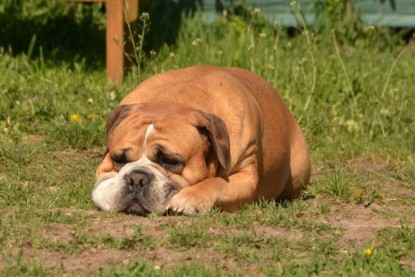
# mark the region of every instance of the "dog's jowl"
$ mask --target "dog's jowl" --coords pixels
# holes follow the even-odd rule
[[[232,212],[243,204],[266,199],[289,198],[298,195],[308,182],[310,175],[310,163],[308,147],[302,131],[289,110],[275,90],[260,77],[248,71],[238,68],[225,68],[210,66],[196,66],[155,75],[142,83],[122,100],[119,106],[111,112],[107,125],[107,152],[96,172],[97,179],[92,196],[97,207],[105,211],[119,211],[144,215],[151,212],[164,213],[168,211],[182,213],[201,212],[213,207]]]

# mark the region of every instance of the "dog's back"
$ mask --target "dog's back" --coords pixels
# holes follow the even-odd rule
[[[223,119],[228,128],[231,145],[231,158],[233,171],[239,170],[247,159],[246,155],[252,155],[251,151],[246,151],[249,147],[253,148],[258,159],[259,184],[257,194],[258,198],[292,197],[298,194],[308,182],[310,175],[310,163],[308,147],[304,136],[299,126],[279,95],[270,85],[261,78],[253,73],[239,68],[225,68],[210,66],[197,66],[189,68],[174,70],[159,74],[146,80],[122,100],[121,104],[127,104],[157,102],[165,102],[183,104],[208,113],[212,113]],[[182,94],[190,94],[192,97],[178,97]],[[191,102],[180,102],[190,98]],[[251,130],[246,130],[248,125]],[[245,150],[246,156],[242,155]],[[232,110],[231,115],[228,110]]]

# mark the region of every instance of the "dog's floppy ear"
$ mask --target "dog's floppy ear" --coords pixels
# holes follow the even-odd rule
[[[227,128],[224,121],[216,115],[208,113],[200,112],[195,124],[200,133],[205,134],[208,138],[214,149],[218,158],[220,164],[225,170],[228,169],[230,161],[230,144],[228,132]]]
[[[128,116],[133,105],[121,105],[119,106],[118,106],[112,111],[111,112],[108,119],[106,129],[106,138],[108,144],[108,139],[109,135],[116,126],[124,119]]]

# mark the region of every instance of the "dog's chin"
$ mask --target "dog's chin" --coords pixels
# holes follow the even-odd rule
[[[126,208],[123,212],[127,213],[128,214],[132,214],[145,217],[146,216],[151,212],[149,211],[139,204],[137,203],[132,203],[131,205]]]

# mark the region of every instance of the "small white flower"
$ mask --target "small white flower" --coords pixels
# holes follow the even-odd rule
[[[193,47],[200,45],[202,42],[203,41],[199,38],[198,38],[192,42],[192,46],[195,46]]]
[[[275,21],[273,25],[273,28],[275,31],[282,30],[282,27],[280,22],[279,21]]]
[[[251,13],[252,16],[255,16],[261,13],[261,10],[258,8],[254,8]]]
[[[292,1],[290,4],[291,8],[295,10],[298,10],[300,8],[300,4],[296,1]]]
[[[140,15],[140,20],[144,22],[145,22],[149,21],[150,17],[149,13],[143,12],[145,13],[142,13],[141,17]]]
[[[112,101],[114,101],[116,97],[116,93],[113,91],[111,91],[109,96],[109,100]]]

